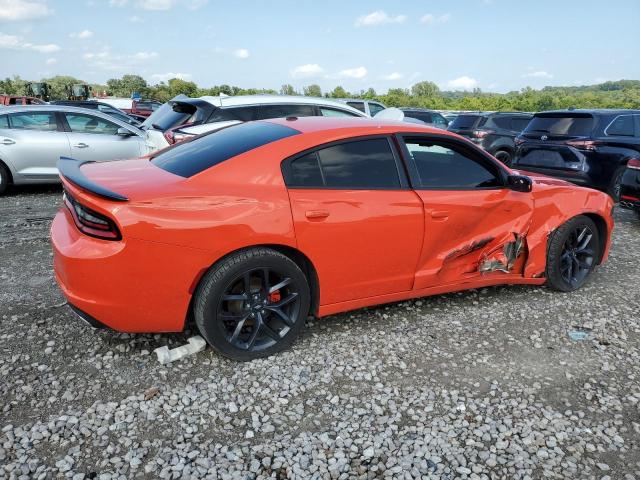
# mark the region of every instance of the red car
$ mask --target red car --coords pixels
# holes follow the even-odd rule
[[[34,97],[15,95],[0,94],[0,105],[4,106],[23,105],[35,105],[46,104],[46,102],[38,98]]]
[[[497,284],[545,284],[562,291],[579,289],[596,266],[607,258],[613,224],[611,199],[606,194],[545,177],[528,177],[508,168],[466,140],[445,131],[407,123],[386,123],[362,119],[309,117],[252,122],[229,127],[165,149],[152,158],[89,164],[62,158],[58,164],[65,190],[64,205],[54,219],[51,232],[56,279],[73,309],[89,323],[127,332],[173,332],[182,330],[191,315],[207,342],[227,357],[243,360],[269,355],[291,345],[309,314],[319,317],[371,305]]]

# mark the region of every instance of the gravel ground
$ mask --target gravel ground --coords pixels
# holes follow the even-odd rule
[[[0,199],[0,478],[433,478],[519,478],[640,479],[640,268],[640,223],[629,212],[619,211],[610,262],[596,271],[586,288],[571,294],[561,294],[542,287],[499,287],[433,297],[351,312],[311,323],[293,349],[270,358],[242,364],[225,360],[209,349],[165,367],[160,365],[151,351],[159,346],[184,344],[190,333],[170,335],[131,335],[91,331],[66,308],[52,276],[48,226],[61,198],[59,187],[19,189]],[[575,329],[589,333],[585,341],[572,341],[567,334]]]

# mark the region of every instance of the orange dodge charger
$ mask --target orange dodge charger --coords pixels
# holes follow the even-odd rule
[[[582,286],[596,266],[607,259],[613,225],[611,199],[603,193],[550,178],[514,172],[460,136],[421,125],[346,118],[291,118],[244,123],[200,136],[157,153],[153,158],[89,164],[62,157],[58,164],[64,188],[64,205],[55,217],[51,230],[56,278],[72,309],[93,326],[128,332],[173,332],[182,330],[191,316],[208,343],[225,356],[242,361],[269,355],[291,345],[310,314],[320,317],[357,308],[423,296],[500,284],[545,284],[560,291],[572,291]]]

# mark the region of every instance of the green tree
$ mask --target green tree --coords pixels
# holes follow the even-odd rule
[[[107,82],[107,89],[109,94],[111,95],[123,97],[130,97],[135,91],[144,97],[148,95],[149,91],[147,83],[145,79],[138,75],[127,74],[122,76],[120,79],[109,79]]]
[[[316,84],[312,84],[303,88],[304,95],[307,96],[320,97],[322,96],[322,92],[320,86]]]
[[[440,91],[439,87],[435,83],[428,81],[422,81],[417,83],[411,87],[411,95],[418,97],[434,97],[438,95]]]
[[[285,84],[283,85],[282,85],[280,90],[280,94],[285,95],[295,95],[297,94],[293,86],[289,84]]]
[[[346,98],[350,96],[350,95],[342,86],[338,86],[334,88],[334,90],[330,93],[330,97],[335,98]]]
[[[168,81],[168,87],[171,97],[181,94],[189,96],[195,96],[198,89],[197,85],[193,82],[180,79],[176,78],[173,78]]]
[[[50,96],[51,100],[59,100],[68,98],[68,89],[74,84],[85,84],[84,81],[71,76],[57,76],[41,80],[50,85]]]

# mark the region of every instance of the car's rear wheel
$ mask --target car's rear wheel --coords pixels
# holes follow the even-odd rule
[[[497,150],[494,155],[494,157],[504,164],[508,166],[510,166],[512,162],[512,155],[509,151],[505,150]]]
[[[549,239],[547,261],[547,284],[554,289],[567,292],[576,290],[582,286],[597,265],[600,248],[600,240],[596,225],[590,218],[580,215],[569,220],[552,233]]]
[[[615,171],[608,189],[607,192],[612,198],[616,203],[619,202],[620,198],[622,178],[623,178],[626,168],[625,166],[620,167]]]
[[[225,258],[212,267],[202,280],[197,290],[194,305],[194,316],[199,330],[210,345],[223,355],[235,360],[244,361],[271,355],[289,347],[299,334],[308,316],[310,305],[310,294],[307,278],[298,265],[288,257],[272,249],[259,247],[239,251]]]
[[[0,163],[0,195],[1,195],[5,192],[8,187],[10,180],[10,174],[7,167],[1,162]]]

